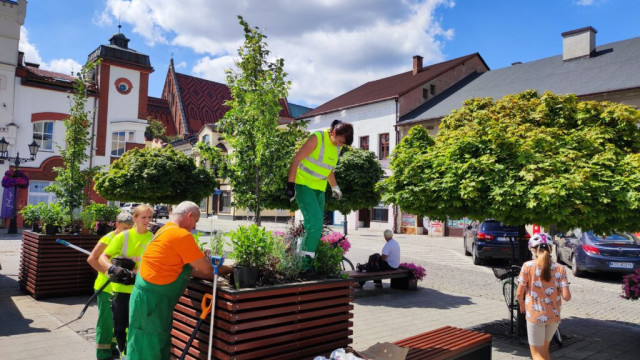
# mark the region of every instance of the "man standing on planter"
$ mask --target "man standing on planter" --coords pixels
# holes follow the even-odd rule
[[[111,307],[111,295],[112,297],[111,283],[105,287],[101,293],[97,295],[98,318],[96,326],[96,353],[97,359],[112,359],[113,355],[117,355],[118,351],[115,342],[113,326],[113,315]],[[130,229],[133,224],[131,213],[125,211],[119,214],[116,218],[116,229],[101,238],[92,251],[87,261],[98,273],[94,285],[94,290],[97,291],[107,282],[108,276],[103,273],[99,264],[99,258],[115,236],[122,232]]]
[[[190,201],[186,201],[179,204],[170,215],[168,223],[158,230],[143,255],[139,273],[136,279],[130,302],[129,335],[127,360],[168,360],[170,356],[170,339],[173,309],[187,286],[191,275],[208,280],[213,280],[213,268],[210,260],[200,249],[190,231],[194,229],[200,217],[200,210],[197,204]],[[220,276],[231,273],[231,267],[222,265],[219,270]]]
[[[331,186],[333,196],[339,200],[342,194],[334,176],[334,169],[337,164],[341,145],[351,145],[353,140],[353,125],[335,119],[331,125],[330,129],[314,132],[295,155],[289,168],[288,181],[285,191],[286,196],[291,198],[295,197],[303,217],[303,222],[305,230],[305,235],[301,247],[302,253],[305,257],[304,269],[309,269],[321,236],[325,206],[325,192],[328,181]]]

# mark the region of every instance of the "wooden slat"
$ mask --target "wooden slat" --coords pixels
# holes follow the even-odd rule
[[[400,340],[395,342],[396,345],[411,348],[406,359],[413,360],[425,359],[436,360],[449,359],[462,354],[468,353],[469,351],[491,345],[492,340],[491,335],[469,330],[448,326],[437,329]]]

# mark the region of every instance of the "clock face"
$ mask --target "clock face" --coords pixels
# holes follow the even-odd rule
[[[124,78],[119,78],[115,81],[114,85],[117,91],[122,94],[125,95],[129,93],[132,89],[133,88],[132,84],[128,79]]]

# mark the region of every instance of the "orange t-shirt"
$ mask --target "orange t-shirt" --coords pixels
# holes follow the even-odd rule
[[[175,224],[170,222],[158,230],[159,235],[150,242],[143,255],[140,267],[140,274],[145,281],[158,285],[166,285],[176,280],[186,264],[192,262],[205,256],[196,243],[191,233],[185,229],[180,228]]]

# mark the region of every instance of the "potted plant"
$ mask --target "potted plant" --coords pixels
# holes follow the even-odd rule
[[[232,253],[229,255],[235,260],[234,273],[234,280],[237,287],[255,287],[258,278],[260,267],[267,262],[267,256],[271,253],[274,246],[275,239],[272,233],[253,224],[249,226],[240,226],[237,230],[232,231],[228,234],[232,248]]]
[[[49,235],[53,235],[59,232],[59,227],[63,224],[64,220],[64,208],[58,203],[51,203],[47,204],[43,203],[39,203],[38,208],[45,232],[45,233]]]
[[[81,218],[83,222],[83,227],[99,235],[105,235],[115,227],[115,219],[121,210],[117,207],[93,202],[84,208],[81,214]]]
[[[23,218],[25,224],[31,226],[34,232],[41,232],[41,214],[38,208],[39,204],[36,205],[30,204],[22,208],[20,212],[22,214]]]

